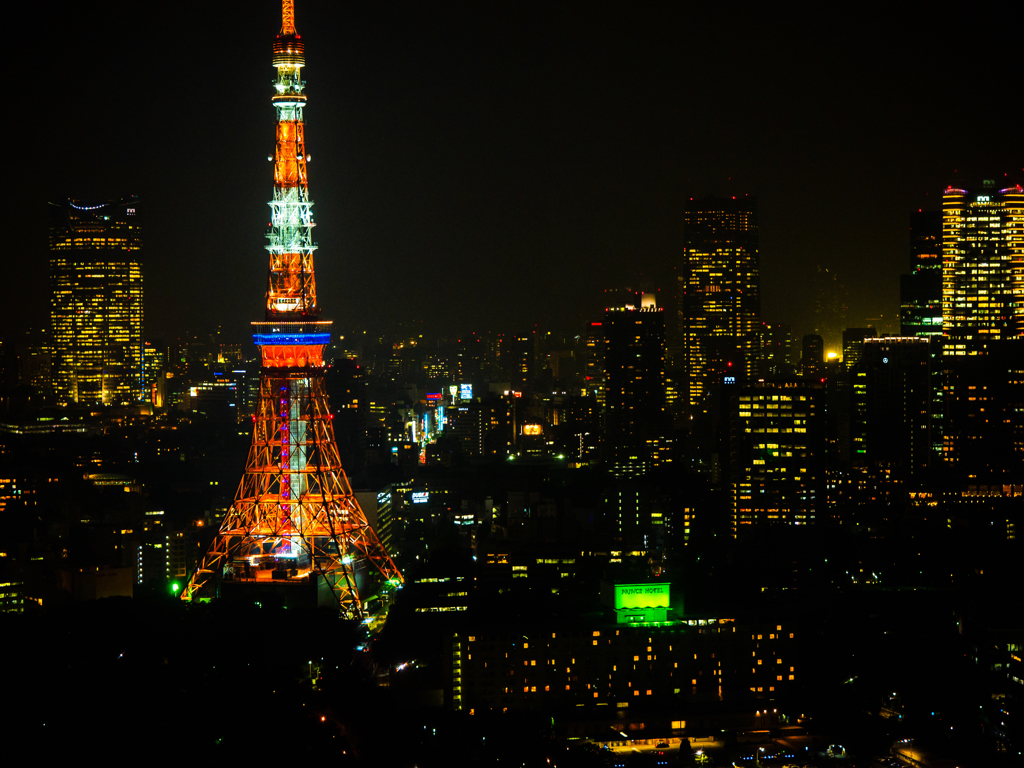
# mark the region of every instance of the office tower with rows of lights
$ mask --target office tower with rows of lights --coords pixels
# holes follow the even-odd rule
[[[993,181],[984,181],[980,193],[948,186],[943,195],[942,246],[943,250],[942,275],[943,354],[948,357],[985,355],[994,342],[1024,337],[1024,189],[1019,185],[998,189]]]
[[[768,525],[814,525],[824,509],[825,409],[825,388],[820,382],[793,380],[765,381],[728,387],[729,443],[728,471],[732,501],[732,528],[734,536]]]
[[[142,240],[137,196],[115,201],[90,203],[70,200],[49,206],[49,239],[54,387],[60,403],[121,405],[137,402],[144,398]]]
[[[750,196],[741,198],[708,198],[690,201],[684,213],[685,267],[679,278],[679,323],[687,385],[687,398],[690,409],[701,410],[711,382],[717,380],[730,366],[739,377],[754,377],[757,368],[759,335],[761,328],[758,235],[756,200]]]
[[[663,312],[655,306],[653,295],[647,294],[641,307],[610,308],[606,310],[602,326],[604,333],[604,350],[606,435],[609,463],[613,474],[619,477],[636,477],[647,473],[650,469],[669,462],[669,421],[665,407],[665,328]]]

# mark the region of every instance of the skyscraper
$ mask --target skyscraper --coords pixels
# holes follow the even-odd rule
[[[752,383],[745,386],[728,387],[729,459],[729,481],[732,500],[732,529],[735,536],[765,525],[814,525],[824,508],[824,464],[825,452],[824,405],[825,389],[821,383],[795,379]]]
[[[750,196],[739,199],[709,198],[691,201],[684,213],[685,269],[679,279],[679,318],[689,407],[700,410],[711,381],[717,379],[730,364],[739,377],[752,377],[756,372],[760,318],[758,235],[756,200]]]
[[[900,315],[902,336],[925,336],[942,335],[942,213],[938,211],[918,211],[910,215],[910,273],[900,276]]]
[[[942,303],[944,354],[952,357],[986,354],[991,343],[1024,336],[1024,189],[1019,184],[998,190],[994,181],[984,181],[981,192],[974,193],[950,186],[943,192],[943,284]]]
[[[130,404],[144,399],[143,342],[143,290],[141,260],[142,241],[137,196],[119,200],[93,203],[69,200],[50,206],[49,238],[54,381],[57,398],[61,403],[98,404]]]
[[[605,338],[605,394],[607,447],[610,469],[617,476],[632,477],[642,475],[652,468],[668,462],[669,432],[670,421],[665,409],[665,375],[664,370],[665,334],[663,312],[654,305],[653,298],[640,308],[610,308],[606,310],[603,323]]]

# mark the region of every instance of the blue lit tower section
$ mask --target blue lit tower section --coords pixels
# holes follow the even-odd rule
[[[273,101],[277,114],[275,180],[268,239],[269,263],[265,320],[254,324],[254,343],[260,348],[262,362],[260,386],[248,462],[233,503],[202,562],[182,595],[187,600],[222,589],[227,583],[262,585],[287,590],[315,584],[320,600],[335,601],[346,616],[359,619],[364,615],[361,583],[357,583],[357,572],[375,572],[391,587],[397,587],[403,579],[355,499],[340,460],[324,385],[324,349],[330,341],[330,322],[319,320],[313,265],[312,214],[307,185],[303,113],[306,98],[303,91],[304,44],[295,30],[292,0],[283,0],[283,26],[273,45],[273,62],[278,72]]]

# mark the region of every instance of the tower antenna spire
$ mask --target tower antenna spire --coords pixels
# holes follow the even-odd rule
[[[281,35],[296,35],[294,8],[294,0],[282,0],[282,22]]]

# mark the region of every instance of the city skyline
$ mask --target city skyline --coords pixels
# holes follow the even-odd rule
[[[320,100],[308,116],[317,207],[320,281],[348,300],[331,311],[342,326],[380,328],[390,320],[430,318],[461,330],[501,325],[563,327],[600,315],[602,290],[630,283],[666,282],[660,274],[682,263],[682,211],[690,197],[749,193],[759,198],[763,319],[791,323],[797,336],[813,330],[811,302],[791,302],[788,293],[820,265],[835,271],[846,287],[849,327],[880,315],[896,321],[899,274],[908,271],[909,211],[940,205],[942,189],[954,179],[969,188],[1024,168],[1014,130],[1021,106],[1011,101],[1000,118],[940,118],[943,99],[973,88],[980,101],[999,92],[998,78],[976,83],[965,64],[940,76],[939,42],[999,50],[1003,33],[972,18],[953,22],[891,17],[880,32],[858,18],[827,39],[816,35],[813,19],[753,14],[727,18],[717,11],[592,8],[586,17],[532,5],[493,9],[347,8],[312,2],[299,9],[299,25],[317,50]],[[271,76],[258,29],[273,23],[277,4],[268,1],[245,15],[212,8],[199,25],[114,2],[68,12],[46,24],[45,55],[30,76],[43,101],[39,122],[44,153],[16,158],[17,175],[30,181],[11,206],[26,224],[13,237],[17,291],[4,325],[16,329],[45,323],[45,202],[69,197],[105,199],[138,192],[148,215],[146,336],[173,335],[219,322],[232,337],[259,315],[257,265],[263,261],[265,204],[255,192],[271,178],[266,131],[270,123],[255,95]],[[120,99],[100,100],[86,71],[112,72]],[[96,47],[97,35],[119,40],[117,47]],[[216,287],[231,281],[239,288],[225,293]]]
[[[857,18],[835,33],[808,18],[730,9],[506,6],[374,7],[273,0],[274,16],[216,8],[186,21],[106,0],[47,26],[40,75],[40,154],[13,151],[15,177],[31,180],[22,200],[0,358],[0,612],[17,660],[5,690],[14,751],[49,765],[88,752],[137,762],[140,744],[158,745],[170,761],[240,753],[266,740],[251,727],[268,711],[291,756],[354,765],[701,766],[890,766],[999,768],[1021,762],[1024,604],[1015,596],[1024,509],[1024,186],[990,170],[1018,150],[1013,120],[980,111],[968,121],[918,108],[938,93],[960,105],[1006,96],[1006,82],[963,65],[929,85],[906,79],[943,28],[890,15],[876,28]],[[48,202],[49,334],[35,304],[32,200]],[[906,207],[950,155],[934,148],[946,138],[964,175],[943,181],[941,213]],[[982,14],[955,23],[965,40]],[[58,67],[101,78],[60,80]]]

